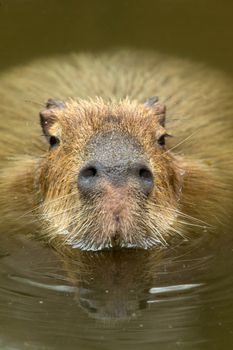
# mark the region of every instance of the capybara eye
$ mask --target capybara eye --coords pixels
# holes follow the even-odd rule
[[[160,146],[163,147],[165,146],[165,139],[166,135],[162,135],[162,137],[161,135],[157,141]]]
[[[60,142],[59,138],[55,136],[51,136],[49,139],[49,141],[51,149],[55,148],[56,147],[60,144]]]

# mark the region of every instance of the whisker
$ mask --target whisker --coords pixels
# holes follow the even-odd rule
[[[57,216],[59,215],[63,215],[65,213],[75,209],[77,209],[80,207],[77,205],[72,207],[71,207],[63,210],[54,214],[50,216],[50,219],[52,219]]]
[[[192,133],[184,139],[169,149],[162,154],[163,155],[164,155],[178,147],[182,144],[187,141],[192,137],[198,132],[200,131],[200,128],[198,129]]]
[[[43,103],[36,101],[30,100],[26,99],[28,100],[24,100],[24,102],[33,104],[41,107],[45,108],[45,105]]]
[[[75,192],[70,193],[54,199],[50,200],[49,201],[45,203],[45,202],[42,203],[18,217],[18,219],[20,219],[26,216],[43,207],[45,207],[52,203],[54,203],[65,198],[72,196],[76,194],[77,194],[76,190]]]
[[[173,227],[172,228],[171,226],[170,231],[174,232],[179,235],[182,239],[188,240],[188,238],[185,234],[180,232],[180,231]]]
[[[184,213],[177,209],[173,208],[171,208],[164,206],[156,204],[153,203],[153,206],[174,212],[178,215],[183,216],[181,217],[187,218],[191,220],[196,221],[202,223],[206,226],[212,227],[210,226],[213,226],[208,223],[202,220],[188,214]]]
[[[177,222],[188,226],[197,227],[204,228],[207,226],[205,225],[201,225],[195,224],[180,220],[177,220]]]

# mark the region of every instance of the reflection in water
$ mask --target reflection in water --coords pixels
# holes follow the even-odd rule
[[[178,347],[198,349],[204,346],[211,349],[210,331],[221,327],[229,334],[232,330],[232,319],[230,311],[222,319],[221,313],[227,305],[231,310],[233,286],[227,275],[228,270],[233,266],[226,266],[226,275],[222,275],[221,256],[218,260],[216,242],[201,240],[171,249],[146,251],[134,251],[76,252],[67,258],[60,256],[50,248],[43,246],[40,242],[30,241],[24,237],[16,236],[14,243],[8,238],[1,238],[0,293],[0,337],[8,344],[25,349],[62,349],[66,347],[74,348],[78,345],[82,347],[90,346],[90,342],[99,342],[101,348],[117,348],[122,341],[129,347],[138,342],[138,345],[163,344],[164,349]],[[220,337],[216,341],[225,341]]]

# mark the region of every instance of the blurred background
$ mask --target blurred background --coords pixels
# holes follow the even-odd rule
[[[35,57],[74,51],[92,51],[101,50],[113,47],[130,47],[154,49],[166,53],[206,62],[211,65],[223,69],[233,75],[233,1],[229,0],[124,0],[88,0],[84,1],[76,0],[0,0],[0,69],[7,67]]]

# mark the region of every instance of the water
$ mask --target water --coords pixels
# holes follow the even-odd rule
[[[233,345],[233,280],[232,276],[233,260],[232,227],[226,227],[214,237],[207,236],[191,243],[168,249],[147,252],[129,251],[102,253],[79,253],[73,258],[64,258],[42,243],[19,235],[11,236],[2,235],[0,245],[0,349],[13,349],[120,349],[231,349]],[[226,1],[165,0],[161,1],[87,1],[33,1],[26,0],[8,1],[0,0],[0,70],[36,57],[73,51],[98,50],[120,46],[148,48],[178,56],[203,61],[207,64],[221,69],[233,76],[232,18],[233,3]]]
[[[1,278],[0,301],[1,318],[0,322],[2,349],[58,349],[71,348],[100,349],[137,348],[154,349],[155,345],[162,349],[230,349],[232,344],[233,330],[233,304],[232,295],[233,287],[232,274],[232,248],[227,248],[208,239],[164,251],[146,252],[137,252],[81,253],[77,255],[76,259],[62,258],[39,242],[27,240],[23,237],[17,236],[13,244],[11,238],[2,240],[1,245],[4,249],[1,253],[0,274]]]

